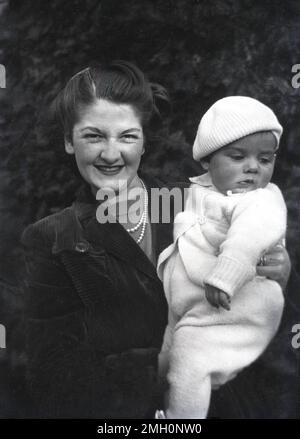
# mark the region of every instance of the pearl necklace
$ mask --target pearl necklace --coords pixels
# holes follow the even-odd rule
[[[144,195],[144,206],[143,212],[139,221],[137,225],[131,228],[126,229],[127,232],[132,233],[136,231],[142,226],[141,232],[136,242],[139,243],[143,240],[145,232],[147,222],[148,212],[148,193],[144,183],[140,178],[141,183],[143,187]]]

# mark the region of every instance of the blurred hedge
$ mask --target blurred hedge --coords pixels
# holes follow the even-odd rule
[[[93,61],[125,59],[135,62],[154,81],[160,82],[169,90],[173,106],[172,114],[165,120],[165,125],[148,146],[150,150],[143,165],[149,172],[175,180],[198,174],[198,165],[192,161],[191,146],[198,122],[202,115],[214,101],[226,95],[241,94],[257,98],[273,108],[284,127],[284,133],[274,179],[283,189],[289,209],[289,249],[294,265],[300,274],[299,200],[300,196],[300,119],[299,90],[291,87],[292,65],[299,62],[300,32],[300,7],[297,0],[256,2],[249,0],[155,0],[151,1],[141,0],[53,0],[49,3],[42,0],[10,0],[0,19],[0,63],[5,65],[7,73],[7,89],[0,89],[1,166],[0,275],[3,281],[17,286],[20,275],[21,251],[18,243],[21,231],[28,223],[68,205],[73,199],[79,180],[63,151],[61,135],[45,126],[43,118],[51,101],[70,76]],[[22,297],[0,293],[0,320],[13,329],[15,324],[11,311],[21,306]]]

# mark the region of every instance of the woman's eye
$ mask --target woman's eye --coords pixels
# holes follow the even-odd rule
[[[124,140],[124,141],[129,143],[132,142],[136,142],[138,140],[138,136],[133,134],[125,134],[127,135],[123,135],[122,137]]]
[[[84,138],[90,141],[99,141],[104,138],[103,137],[103,136],[99,134],[89,133],[84,136]]]

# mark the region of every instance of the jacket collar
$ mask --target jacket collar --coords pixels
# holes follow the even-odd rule
[[[60,233],[58,232],[52,249],[53,253],[58,253],[63,250],[77,251],[82,253],[97,252],[97,248],[99,249],[104,247],[107,252],[135,266],[145,273],[157,279],[156,269],[135,241],[126,231],[120,223],[112,223],[98,224],[96,217],[96,212],[98,203],[87,184],[84,184],[79,190],[75,201],[72,206],[68,210],[70,223],[68,228]],[[157,258],[159,254],[165,247],[171,243],[172,237],[172,232],[173,218],[171,218],[171,223],[167,224],[160,222],[156,224],[151,224],[152,238],[152,244]],[[149,199],[149,206],[151,206],[151,187],[160,188],[165,186],[157,180],[142,175],[142,177],[148,191]]]

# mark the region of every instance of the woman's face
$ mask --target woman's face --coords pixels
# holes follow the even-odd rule
[[[131,105],[113,103],[104,99],[97,99],[94,103],[83,108],[80,114],[80,119],[74,126],[72,140],[70,141],[65,140],[65,149],[68,154],[75,154],[76,161],[80,173],[86,182],[90,184],[94,194],[101,188],[113,189],[117,194],[120,188],[130,187],[136,177],[142,155],[144,151],[144,137],[141,122],[134,109]]]

